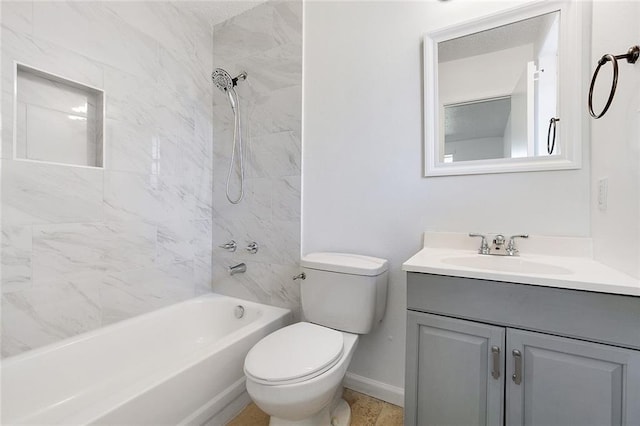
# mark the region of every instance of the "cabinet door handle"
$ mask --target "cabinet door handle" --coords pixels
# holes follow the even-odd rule
[[[499,379],[500,377],[500,348],[497,346],[492,346],[491,349],[493,361],[492,372],[491,374],[494,379]]]
[[[512,379],[514,383],[518,385],[521,383],[522,377],[522,355],[520,351],[518,350],[514,350],[513,349],[512,354],[514,358],[514,374],[512,375]]]

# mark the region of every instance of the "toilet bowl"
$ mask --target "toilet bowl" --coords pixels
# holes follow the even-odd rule
[[[340,398],[342,391],[342,382],[357,345],[360,334],[367,334],[382,320],[386,304],[387,280],[387,260],[359,255],[339,253],[312,253],[300,259],[306,278],[301,284],[302,311],[307,322],[300,322],[281,329],[265,337],[250,350],[245,360],[245,370],[247,391],[255,403],[270,416],[270,426],[348,426],[350,419],[350,410],[348,404]]]
[[[342,391],[341,384],[358,342],[358,335],[334,330],[306,322],[301,322],[281,329],[259,342],[248,354],[245,364],[245,373],[247,377],[247,390],[255,403],[265,412],[271,415],[270,425],[301,425],[310,426],[331,424],[331,404],[337,393]],[[277,342],[267,340],[271,337],[277,338]]]

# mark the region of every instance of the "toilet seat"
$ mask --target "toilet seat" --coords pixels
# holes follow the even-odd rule
[[[307,322],[301,322],[281,329],[265,337],[250,350],[245,360],[244,371],[248,378],[258,383],[268,385],[278,385],[299,383],[320,375],[336,365],[343,355],[344,347],[343,334],[338,331]]]

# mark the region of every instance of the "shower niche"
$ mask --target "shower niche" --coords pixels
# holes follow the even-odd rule
[[[16,62],[15,75],[15,109],[14,158],[18,160],[34,161],[77,166],[102,168],[104,163],[104,91],[40,70]]]

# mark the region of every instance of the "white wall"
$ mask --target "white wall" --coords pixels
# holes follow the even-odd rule
[[[622,60],[620,64],[618,86],[612,106],[604,117],[598,120],[591,120],[592,144],[592,198],[591,207],[593,220],[592,229],[595,255],[598,260],[640,279],[640,62],[631,65]],[[593,67],[604,53],[624,54],[630,46],[640,43],[640,2],[634,1],[612,2],[597,1],[594,6],[593,13],[592,61]],[[607,65],[606,69],[601,71],[598,84],[599,91],[594,95],[596,105],[595,109],[599,112],[607,99],[611,76],[611,66]],[[605,212],[598,208],[598,180],[602,178],[608,178],[608,207]]]
[[[362,338],[350,369],[353,373],[397,387],[403,387],[406,303],[405,278],[400,265],[420,248],[422,232],[426,230],[494,232],[581,236],[589,236],[589,160],[579,171],[564,171],[427,178],[423,175],[422,38],[425,32],[513,5],[503,2],[308,2],[305,7],[303,181],[303,253],[319,250],[348,251],[389,258],[391,267],[386,317],[378,330]],[[585,156],[590,151],[585,140]]]

